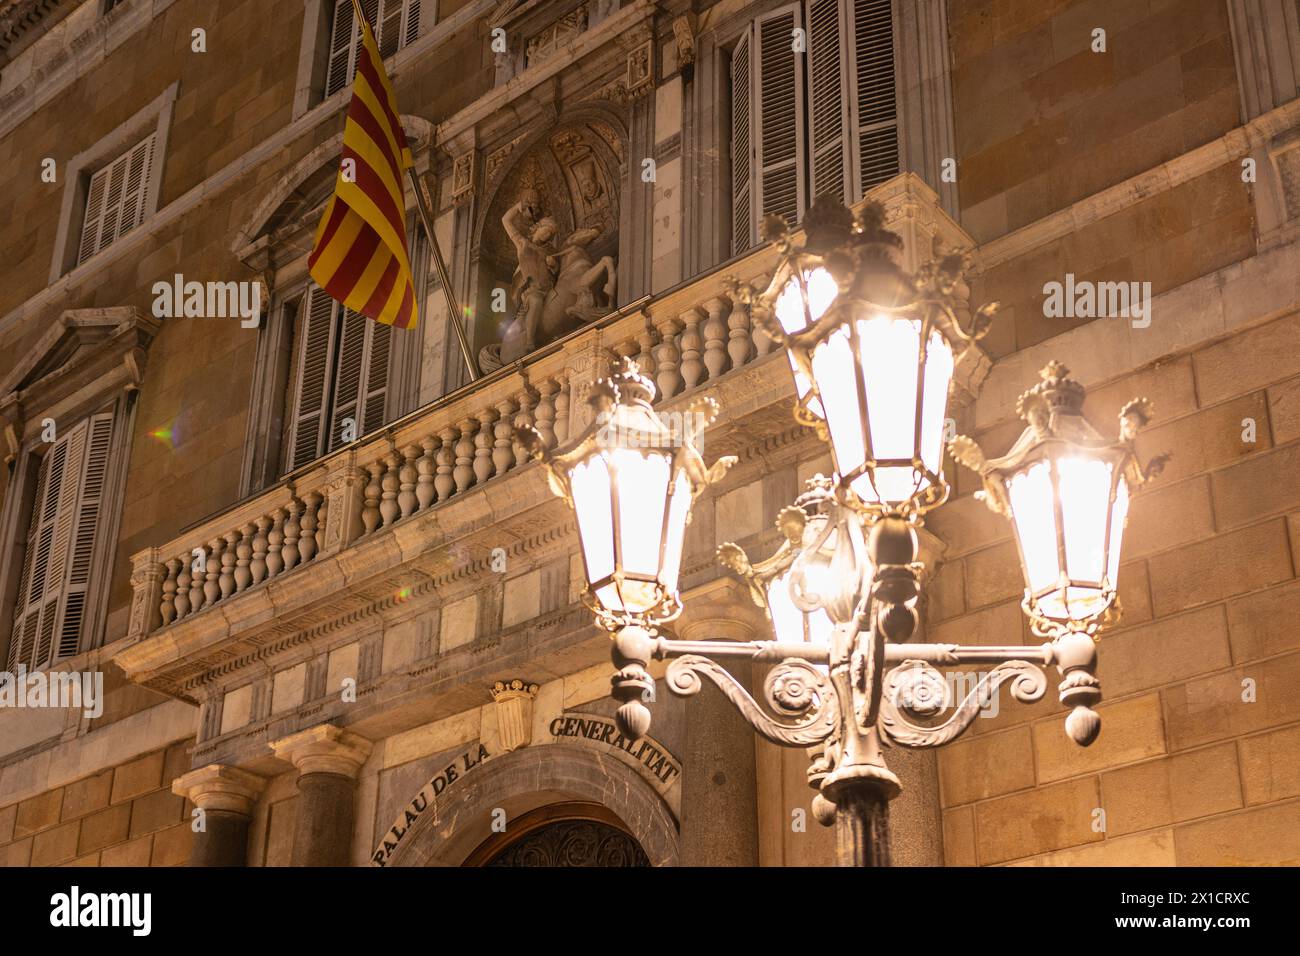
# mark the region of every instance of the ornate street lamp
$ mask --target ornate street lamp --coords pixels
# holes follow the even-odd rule
[[[718,548],[721,562],[740,576],[772,622],[775,641],[675,641],[659,631],[682,610],[677,585],[683,534],[693,500],[735,461],[726,457],[707,470],[695,447],[675,440],[652,410],[653,386],[629,359],[592,391],[598,418],[570,449],[549,454],[535,430],[524,431],[519,440],[548,466],[552,487],[575,511],[587,574],[587,599],[599,622],[614,633],[612,685],[620,731],[633,739],[648,733],[653,684],[646,665],[668,659],[664,684],[679,697],[697,693],[707,676],[763,737],[779,745],[808,748],[816,819],[834,827],[841,865],[888,865],[888,803],[901,787],[883,759],[883,746],[926,748],[948,743],[966,730],[1004,682],[1022,703],[1042,699],[1049,664],[1061,672],[1060,699],[1072,709],[1065,722],[1070,739],[1086,747],[1098,733],[1095,633],[1111,612],[1127,498],[1157,467],[1137,468],[1132,437],[1150,416],[1149,404],[1139,399],[1124,408],[1119,444],[1107,444],[1081,418],[1083,390],[1054,364],[1019,406],[1030,427],[1007,458],[987,462],[968,438],[952,442],[953,456],[981,472],[990,504],[1013,519],[1027,582],[1025,609],[1044,643],[1033,647],[912,643],[921,588],[916,526],[949,493],[941,469],[943,420],[956,347],[967,347],[987,330],[993,308],[981,308],[964,332],[956,318],[970,313],[958,292],[966,257],[947,255],[908,276],[893,262],[899,239],[882,229],[880,208],[868,204],[858,219],[817,203],[806,220],[808,246],[795,250],[782,225],[767,225],[783,254],[777,276],[755,310],[787,348],[808,386],[795,414],[830,443],[839,479],[816,477],[776,521],[784,539],[774,555],[753,563],[735,543]],[[728,658],[771,664],[757,701],[717,660]],[[993,665],[964,697],[956,701],[940,667]],[[838,292],[830,303],[819,269],[833,278]],[[713,421],[717,407],[706,399],[693,405]],[[812,414],[815,399],[826,418]]]
[[[957,354],[987,332],[995,304],[977,312],[969,333],[960,326],[952,290],[967,262],[963,255],[949,255],[926,265],[916,276],[908,276],[896,262],[902,239],[883,228],[883,208],[868,202],[856,221],[839,203],[823,198],[814,203],[805,220],[806,243],[796,249],[782,219],[773,215],[764,222],[765,237],[775,241],[783,259],[754,313],[772,337],[784,345],[795,373],[801,407],[814,411],[813,421],[830,444],[836,470],[852,493],[852,502],[869,511],[919,514],[943,502],[948,490],[941,476],[947,402]]]

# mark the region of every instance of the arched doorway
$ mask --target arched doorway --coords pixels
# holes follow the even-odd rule
[[[471,853],[463,865],[474,867],[647,867],[651,865],[646,853],[614,813],[602,805],[584,802],[567,802],[540,807],[513,821],[507,833],[494,834]]]

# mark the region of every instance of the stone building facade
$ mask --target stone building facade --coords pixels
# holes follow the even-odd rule
[[[1085,751],[1067,741],[1053,693],[1032,706],[1009,701],[944,750],[888,753],[905,789],[890,811],[896,862],[904,864],[1300,864],[1300,6],[1282,0],[367,0],[473,349],[501,366],[470,382],[408,190],[422,321],[416,331],[386,330],[344,314],[309,285],[305,258],[335,175],[357,37],[348,0],[3,0],[0,4],[0,396],[7,468],[0,500],[0,661],[8,672],[103,676],[102,707],[0,707],[0,863],[7,865],[826,864],[833,837],[811,819],[805,753],[764,744],[711,686],[688,699],[658,693],[651,737],[628,742],[613,729],[608,639],[577,600],[584,576],[571,516],[511,436],[524,423],[558,446],[588,424],[587,392],[615,356],[635,356],[657,381],[663,413],[710,395],[722,411],[705,436],[705,457],[739,456],[726,480],[697,502],[682,568],[682,639],[759,640],[770,625],[713,554],[724,540],[767,555],[781,539],[772,522],[812,474],[831,471],[824,444],[792,419],[790,369],[725,278],[763,285],[776,259],[757,235],[763,213],[799,220],[814,194],[881,203],[912,267],[942,248],[972,253],[971,301],[1000,300],[1003,309],[955,393],[955,427],[1000,451],[1019,433],[1015,397],[1056,357],[1089,389],[1088,416],[1105,431],[1131,396],[1149,396],[1159,416],[1139,448],[1174,457],[1132,507],[1119,582],[1124,618],[1100,640],[1103,734]],[[973,497],[977,481],[949,462],[954,497],[927,519],[935,555],[921,612],[929,641],[1030,644],[1011,530]],[[575,264],[574,323],[512,358],[507,343],[521,304],[514,276],[525,240]],[[1147,318],[1057,314],[1044,304],[1047,283],[1139,283]],[[205,284],[189,310],[187,282]]]

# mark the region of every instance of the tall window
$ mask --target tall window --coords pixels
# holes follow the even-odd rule
[[[418,37],[420,28],[421,0],[361,0],[362,11],[374,30],[381,56],[386,58]],[[350,84],[354,76],[361,42],[360,28],[355,19],[351,0],[333,0],[334,10],[330,25],[330,49],[325,92],[327,97]]]
[[[744,251],[757,241],[759,223],[769,213],[781,214],[791,226],[801,221],[813,197],[828,192],[842,201],[855,202],[870,188],[898,173],[899,157],[891,0],[805,0],[775,9],[752,22],[733,50],[731,64],[732,117],[732,216],[734,252]]]
[[[106,478],[113,421],[112,413],[99,413],[84,420],[53,442],[40,461],[17,596],[15,617],[8,650],[6,670],[12,672],[20,663],[30,670],[78,654],[87,602],[88,588]]]
[[[76,264],[81,264],[141,224],[150,206],[150,191],[153,181],[152,172],[157,136],[155,131],[94,173],[90,178]]]
[[[382,426],[387,421],[392,335],[391,327],[373,321],[340,305],[319,287],[312,285],[300,300],[295,319],[294,368],[290,378],[290,409],[284,468],[290,471]]]

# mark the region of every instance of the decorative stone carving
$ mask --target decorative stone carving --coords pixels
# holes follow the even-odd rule
[[[474,193],[475,187],[476,152],[471,150],[456,157],[453,166],[452,201],[457,205],[470,201]]]
[[[528,40],[525,47],[525,67],[531,67],[553,55],[556,51],[586,30],[588,25],[588,13],[586,4],[582,4],[571,12],[557,19]]]
[[[517,678],[507,682],[497,681],[490,690],[496,705],[498,732],[503,751],[508,752],[524,747],[531,743],[533,702],[539,690],[539,684],[525,682]]]
[[[515,308],[513,320],[504,329],[501,344],[484,347],[479,362],[485,371],[501,367],[607,313],[615,306],[616,266],[613,256],[603,255],[595,262],[587,247],[601,235],[601,228],[587,225],[574,230],[558,247],[552,244],[559,228],[554,218],[542,214],[541,198],[535,189],[524,188],[518,201],[502,216],[502,226],[516,249],[516,262],[510,298]],[[552,147],[572,162],[582,203],[587,203],[588,221],[599,222],[608,215],[611,201],[599,177],[590,146],[572,138],[552,139]]]
[[[694,13],[688,13],[677,17],[673,20],[672,27],[676,46],[678,63],[680,67],[688,66],[694,63],[696,58],[695,41],[695,31],[696,17]]]

